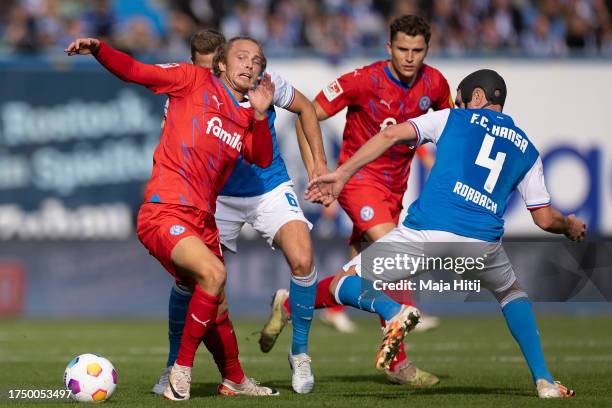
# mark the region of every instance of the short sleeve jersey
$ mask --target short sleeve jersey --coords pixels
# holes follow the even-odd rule
[[[406,227],[419,230],[441,230],[485,241],[496,242],[502,237],[504,230],[503,217],[508,199],[513,190],[518,190],[528,209],[532,210],[550,205],[550,197],[545,184],[542,162],[537,150],[522,130],[516,126],[510,116],[488,109],[448,109],[434,112],[409,120],[417,134],[417,145],[433,141],[437,146],[437,157],[428,179],[419,197],[410,207],[403,223]]]
[[[431,108],[437,110],[453,107],[448,82],[438,70],[428,65],[423,65],[412,85],[402,83],[392,75],[388,61],[379,61],[343,75],[332,82],[317,95],[315,100],[330,117],[347,106],[346,122],[338,164],[342,164],[356,152],[370,138],[388,126],[406,121],[424,114]],[[403,194],[406,190],[410,167],[415,151],[406,145],[398,145],[390,149],[383,155],[360,170],[354,177],[360,179],[365,178],[385,186],[394,192]]]

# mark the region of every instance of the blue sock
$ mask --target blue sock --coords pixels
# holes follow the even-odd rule
[[[401,305],[392,299],[382,291],[375,290],[371,281],[363,279],[358,276],[346,276],[340,281],[336,291],[337,301],[342,304],[351,306],[372,313],[376,313],[385,320],[389,320],[395,316],[401,309]]]
[[[172,366],[176,360],[180,344],[186,317],[188,307],[192,295],[188,290],[180,288],[173,284],[170,294],[169,305],[168,333],[169,345],[169,350],[167,362],[167,366]]]
[[[308,337],[313,316],[316,293],[317,275],[315,268],[308,276],[302,277],[292,276],[290,286],[290,304],[292,316],[293,334],[292,339],[291,354],[295,355],[308,352]]]
[[[537,325],[530,301],[526,298],[520,298],[511,301],[505,305],[502,309],[508,328],[519,345],[531,372],[534,384],[539,379],[544,379],[551,383],[555,382],[547,368],[542,349]]]

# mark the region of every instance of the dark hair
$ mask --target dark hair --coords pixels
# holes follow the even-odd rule
[[[241,40],[245,40],[250,41],[254,43],[258,46],[261,56],[262,60],[262,72],[264,72],[267,64],[267,60],[263,51],[263,48],[260,43],[256,40],[250,37],[246,36],[239,36],[231,39],[217,49],[213,58],[212,68],[215,75],[220,76],[221,72],[219,67],[219,63],[222,62],[226,63],[228,53],[232,46],[234,42]]]
[[[397,33],[401,32],[409,36],[413,36],[422,35],[424,38],[427,45],[428,45],[431,37],[431,29],[429,23],[422,17],[414,15],[403,15],[396,18],[390,23],[390,41],[392,42],[395,38]]]
[[[225,38],[223,34],[217,30],[213,29],[203,29],[193,34],[190,41],[191,51],[191,59],[195,61],[196,53],[203,54],[210,54],[216,52],[217,49],[225,43]]]
[[[506,85],[504,79],[496,71],[488,69],[481,69],[470,74],[461,81],[457,89],[461,91],[461,99],[466,104],[471,101],[473,92],[475,88],[482,88],[489,104],[495,104],[500,105],[503,109],[507,93]]]

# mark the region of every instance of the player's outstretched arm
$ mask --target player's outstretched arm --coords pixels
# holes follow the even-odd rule
[[[550,233],[563,234],[570,240],[579,242],[584,239],[586,230],[586,225],[583,220],[579,219],[573,214],[566,217],[562,215],[559,211],[552,207],[550,206],[531,211],[531,214],[534,221],[540,228]]]
[[[92,38],[79,38],[74,41],[64,50],[69,56],[77,54],[80,55],[92,55],[107,69],[116,76],[125,81],[143,85],[158,93],[166,93],[171,94],[176,93],[188,87],[192,83],[187,76],[185,70],[181,68],[181,64],[172,64],[154,65],[141,63],[126,54],[115,49],[106,44],[102,41]]]
[[[366,143],[348,160],[336,170],[346,181],[361,168],[379,157],[390,148],[398,143],[402,143],[415,142],[417,135],[414,127],[410,122],[405,122],[388,127],[374,136]]]
[[[310,182],[305,192],[305,199],[312,201],[320,201],[325,205],[331,204],[339,195],[346,182],[361,168],[381,156],[384,152],[397,143],[415,141],[416,137],[416,132],[412,124],[407,122],[390,126],[385,129],[374,136],[365,144],[347,161],[333,172],[323,176],[317,177]]]
[[[318,176],[325,174],[329,172],[323,145],[321,131],[319,121],[328,118],[327,114],[322,110],[316,101],[312,103],[299,91],[295,89],[295,94],[294,99],[288,110],[298,114],[295,125],[297,138],[301,156],[308,174],[310,180]]]

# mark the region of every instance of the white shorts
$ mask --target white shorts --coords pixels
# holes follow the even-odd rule
[[[233,252],[237,252],[237,240],[244,223],[248,223],[265,238],[269,245],[273,248],[273,239],[280,228],[288,222],[297,220],[306,223],[309,229],[312,229],[312,225],[305,217],[297,199],[292,182],[288,181],[279,185],[274,189],[262,195],[251,197],[218,196],[215,217],[220,236],[220,242],[228,249]]]
[[[354,266],[358,275],[362,277],[362,256],[365,262],[371,262],[374,257],[393,258],[399,253],[406,254],[413,259],[426,258],[464,258],[468,257],[477,258],[481,257],[483,267],[465,271],[461,276],[466,279],[479,279],[483,287],[495,293],[506,291],[517,280],[511,264],[500,242],[488,242],[458,235],[446,231],[426,230],[414,230],[401,225],[395,228],[342,267],[345,271]],[[374,276],[378,279],[389,282],[407,279],[432,270],[424,262],[416,268],[412,268],[412,271],[404,269],[393,269],[371,272],[363,271],[363,276],[369,279]]]

